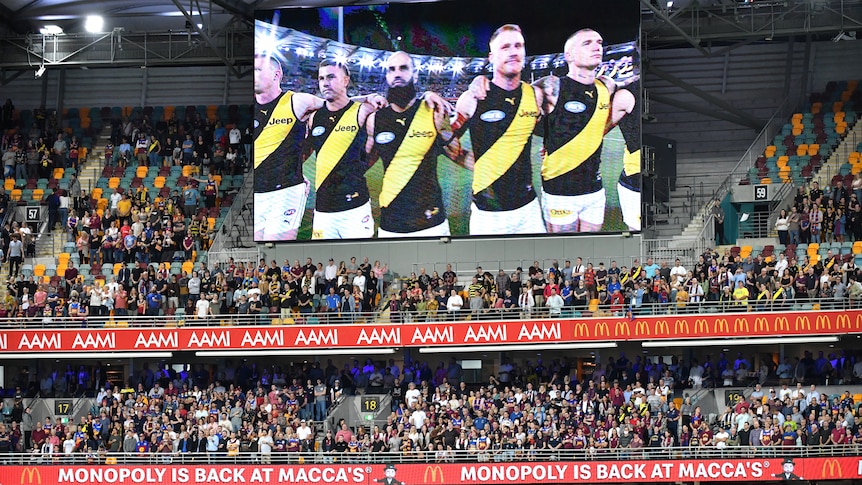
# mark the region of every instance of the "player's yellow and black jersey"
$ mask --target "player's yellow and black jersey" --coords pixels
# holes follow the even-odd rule
[[[588,194],[601,190],[602,182],[600,169],[602,142],[610,111],[610,98],[608,88],[598,79],[593,84],[585,85],[567,76],[560,79],[559,97],[554,109],[545,119],[545,134],[544,141],[546,153],[542,168],[543,190],[549,194],[568,196]]]
[[[259,193],[272,191],[297,185],[303,183],[301,149],[306,133],[306,125],[296,116],[292,103],[293,92],[289,91],[280,95],[271,102],[261,105],[256,105],[254,120],[254,143],[253,147],[254,163],[254,192]]]
[[[641,169],[641,113],[640,90],[639,83],[635,83],[625,88],[634,94],[635,104],[631,112],[623,117],[618,125],[624,138],[626,148],[623,157],[623,170],[620,176],[619,182],[624,186],[632,190],[639,191],[641,186],[641,179],[640,175]]]
[[[359,122],[359,114],[360,104],[350,101],[345,107],[337,111],[331,111],[325,106],[315,113],[311,130],[307,139],[316,153],[315,187],[316,191],[316,210],[322,212],[340,212],[361,206],[370,200],[365,176],[366,168],[364,144],[367,137],[364,129]]]
[[[519,88],[509,91],[492,84],[486,98],[478,101],[476,111],[469,123],[470,137],[475,158],[475,163],[472,186],[474,203],[482,211],[505,211],[517,209],[533,201],[537,197],[532,185],[531,154],[532,138],[539,112],[533,87],[523,81]]]
[[[421,101],[416,101],[410,108],[400,114],[389,108],[376,112],[374,127],[375,150],[380,156],[385,168],[380,198],[380,228],[395,233],[415,232],[439,225],[446,219],[441,190],[437,175],[437,159],[441,152],[439,136],[436,129],[433,110]]]

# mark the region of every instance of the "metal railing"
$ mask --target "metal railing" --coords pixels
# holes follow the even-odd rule
[[[441,323],[477,321],[513,321],[525,319],[547,319],[551,320],[625,317],[631,312],[634,317],[643,317],[669,315],[687,315],[782,312],[799,312],[837,310],[862,310],[862,300],[811,299],[748,300],[744,305],[729,301],[646,303],[638,307],[627,304],[614,306],[603,304],[592,310],[587,306],[565,306],[558,312],[553,312],[547,307],[533,307],[528,311],[517,308],[506,309],[486,308],[479,310],[462,309],[456,312],[443,309],[434,310],[400,311],[393,315],[384,304],[384,311],[374,312],[315,312],[263,313],[258,315],[236,314],[224,314],[198,318],[191,314],[178,314],[167,316],[155,316],[121,315],[93,317],[21,317],[0,319],[0,328],[52,329],[113,328],[151,328],[191,326],[198,327],[323,324],[330,325],[374,324]]]
[[[135,464],[251,464],[257,463],[274,464],[369,464],[378,463],[399,464],[436,462],[441,463],[509,462],[528,461],[578,461],[643,459],[650,460],[686,460],[776,458],[791,456],[795,458],[862,456],[862,445],[791,446],[732,446],[717,448],[713,446],[671,447],[647,447],[646,442],[640,447],[585,449],[532,449],[527,445],[505,449],[493,446],[486,450],[450,450],[446,451],[418,450],[395,452],[373,452],[361,449],[357,452],[315,451],[282,452],[262,453],[249,450],[246,441],[238,454],[231,456],[224,452],[197,453],[165,452],[78,452],[70,454],[58,453],[9,453],[0,458],[0,464],[10,465]]]
[[[233,252],[238,239],[235,231],[246,230],[245,226],[251,225],[251,221],[238,222],[242,219],[246,217],[246,212],[251,213],[250,204],[254,201],[252,200],[253,188],[253,176],[250,170],[248,173],[244,174],[243,184],[234,198],[230,208],[223,220],[221,226],[217,232],[210,248],[211,253]],[[253,239],[249,237],[247,241],[253,245]]]

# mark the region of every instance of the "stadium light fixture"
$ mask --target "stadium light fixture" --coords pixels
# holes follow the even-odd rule
[[[85,24],[85,28],[87,32],[92,33],[98,33],[102,32],[104,22],[103,17],[96,15],[91,15],[86,17]]]
[[[39,78],[45,73],[46,69],[44,65],[41,65],[37,71],[35,73],[35,78],[37,79]]]
[[[43,26],[40,30],[41,35],[59,35],[63,33],[63,29],[57,25],[51,24]]]
[[[783,337],[761,338],[733,339],[734,338],[722,339],[686,339],[667,341],[648,341],[642,342],[642,348],[683,347],[716,346],[731,345],[766,345],[789,344],[828,343],[839,342],[838,336],[824,336],[822,337]]]
[[[297,349],[293,350],[287,349],[261,350],[252,350],[196,351],[196,357],[236,357],[261,356],[308,356],[331,355],[352,355],[356,353],[360,353],[364,355],[385,355],[394,354],[397,350],[390,348],[378,348],[374,349],[360,348],[346,348],[342,349]]]
[[[617,342],[577,342],[579,343],[549,344],[524,344],[508,345],[502,344],[498,345],[478,346],[455,346],[425,347],[419,349],[419,353],[425,354],[444,353],[464,353],[508,351],[525,351],[544,352],[558,350],[595,349],[610,348],[617,348]]]

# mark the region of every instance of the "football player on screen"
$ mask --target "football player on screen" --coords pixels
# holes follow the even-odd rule
[[[635,84],[619,90],[614,96],[611,105],[611,111],[612,124],[619,126],[625,140],[625,151],[623,157],[623,169],[620,175],[617,187],[623,220],[631,231],[641,231],[641,151],[640,128],[640,108],[638,100],[639,85]]]
[[[488,90],[480,99],[471,89],[461,94],[456,105],[457,118],[452,127],[459,136],[469,130],[471,150],[465,157],[465,167],[473,169],[471,215],[469,225],[470,235],[511,234],[533,234],[545,232],[538,198],[532,183],[531,153],[533,132],[542,114],[543,93],[521,79],[526,54],[524,37],[519,26],[506,23],[491,35],[489,59],[494,69],[490,83],[484,78]]]
[[[278,59],[270,55],[256,53],[254,61],[254,86],[256,105],[254,120],[253,150],[254,162],[254,232],[256,241],[284,241],[296,239],[304,213],[310,185],[302,173],[302,146],[306,136],[306,123],[313,113],[324,106],[324,99],[308,94],[282,90],[280,85],[283,75],[282,66]],[[386,105],[385,99],[377,95],[354,97],[355,102],[362,103],[372,109]]]
[[[319,88],[325,102],[309,119],[306,141],[306,153],[316,152],[315,179],[316,201],[313,222],[312,239],[360,239],[373,237],[375,225],[372,214],[370,197],[365,174],[368,167],[366,148],[367,131],[365,125],[368,118],[378,108],[368,103],[356,103],[347,97],[347,90],[350,83],[350,73],[347,66],[328,60],[320,62],[318,78]],[[426,103],[431,104],[433,110],[445,111],[445,102],[438,96],[426,95]]]
[[[437,174],[437,160],[445,145],[453,144],[457,146],[458,140],[453,134],[445,110],[435,108],[417,98],[416,86],[417,74],[413,60],[407,53],[400,51],[391,55],[385,63],[388,107],[371,114],[366,121],[368,162],[370,168],[379,157],[383,160],[384,171],[379,201],[380,209],[379,238],[405,237],[441,237],[450,235],[449,223],[443,203],[443,196]]]

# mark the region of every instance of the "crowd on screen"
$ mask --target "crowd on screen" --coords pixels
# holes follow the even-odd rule
[[[862,174],[856,174],[849,183],[842,177],[836,177],[833,183],[824,190],[820,188],[818,181],[813,181],[808,185],[798,187],[792,204],[786,209],[781,209],[775,223],[775,228],[779,236],[780,243],[784,245],[793,245],[815,243],[826,243],[862,240]]]
[[[206,453],[210,459],[238,457],[265,462],[288,462],[303,453],[319,453],[322,461],[351,459],[343,455],[389,451],[440,462],[466,458],[482,461],[536,459],[539,453],[565,458],[564,453],[596,455],[612,450],[635,454],[670,449],[696,454],[699,448],[734,448],[765,451],[806,446],[862,445],[862,408],[849,393],[827,396],[817,386],[834,375],[835,369],[850,366],[856,374],[832,382],[846,385],[862,379],[862,362],[844,352],[816,359],[807,352],[791,372],[789,363],[763,365],[751,390],[717,416],[706,416],[684,389],[745,383],[751,367],[741,353],[734,359],[721,354],[688,364],[675,356],[669,364],[658,358],[616,356],[598,364],[586,378],[565,359],[514,362],[503,359],[483,386],[467,385],[461,365],[454,359],[440,363],[355,360],[340,369],[332,362],[258,366],[245,360],[218,368],[199,365],[178,371],[168,364],[144,365],[125,384],[107,381],[107,368],[99,364],[46,372],[37,376],[21,372],[12,409],[2,409],[8,423],[0,424],[0,453],[27,452],[36,463],[101,462],[109,455],[124,454],[169,462],[190,453]],[[344,422],[329,430],[322,424],[333,404],[352,393],[390,394],[393,406],[385,423],[351,428]],[[96,396],[92,410],[78,422],[66,423],[58,417],[36,422],[23,401],[29,385],[39,385],[43,397],[68,395],[82,391]],[[684,396],[680,406],[673,397]]]

